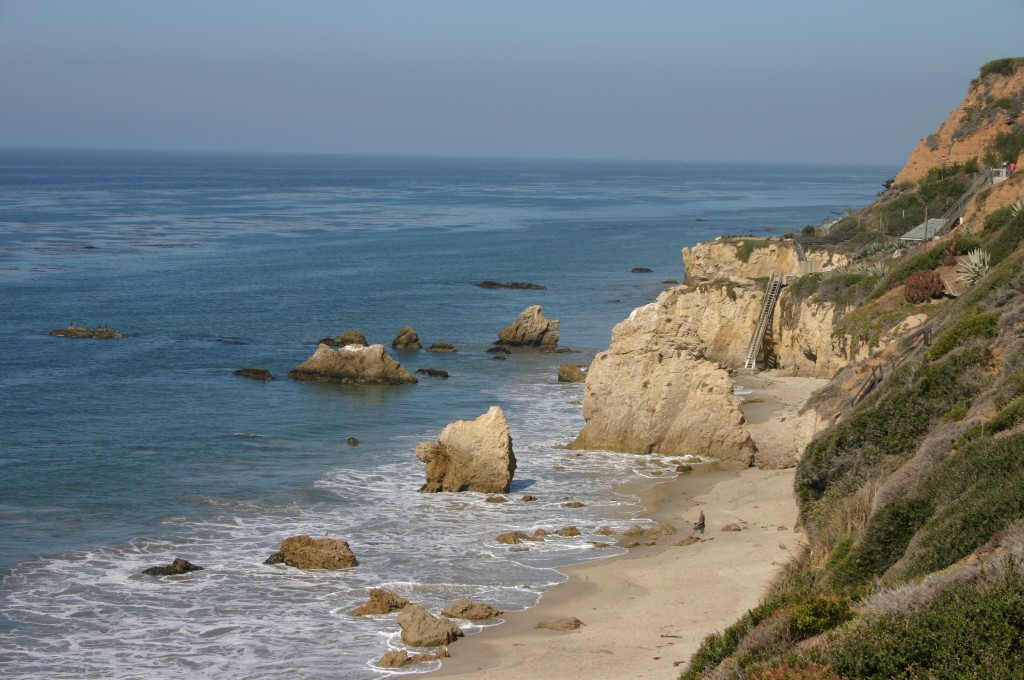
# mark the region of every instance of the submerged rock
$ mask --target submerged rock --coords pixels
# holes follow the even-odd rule
[[[441,353],[456,353],[458,350],[453,344],[444,342],[435,342],[430,345],[427,350],[428,352]]]
[[[358,561],[345,540],[326,538],[315,539],[305,535],[288,538],[282,541],[279,551],[272,554],[263,564],[281,564],[302,569],[321,569],[336,570],[358,566]]]
[[[498,535],[496,539],[500,544],[513,545],[521,543],[523,541],[540,541],[544,540],[542,536],[531,535],[521,531],[510,531]]]
[[[498,344],[513,347],[525,347],[553,349],[557,347],[559,336],[559,321],[545,319],[540,305],[534,305],[525,309],[512,324],[498,332]]]
[[[273,380],[274,377],[269,370],[264,368],[254,367],[235,370],[232,374],[239,376],[260,380]]]
[[[393,340],[392,345],[392,349],[411,350],[418,350],[422,348],[418,334],[411,326],[404,326],[398,332]]]
[[[159,567],[161,566],[152,567],[145,569],[142,573],[146,575],[162,576],[182,574],[205,569],[204,567],[196,565],[182,558],[176,558],[170,565]]]
[[[415,647],[434,647],[448,644],[463,636],[463,631],[456,624],[445,618],[435,617],[420,605],[410,604],[404,608],[398,616],[398,622],[401,627],[401,637],[404,642]]]
[[[70,325],[62,328],[51,330],[48,334],[52,336],[74,338],[99,339],[118,339],[126,337],[120,331],[104,326],[100,326],[93,330],[78,326]]]
[[[346,384],[405,384],[419,382],[403,366],[388,355],[383,345],[377,344],[366,347],[351,345],[333,349],[325,344],[320,344],[315,352],[306,362],[289,372],[289,377],[296,380],[305,381],[332,382]]]
[[[529,282],[518,282],[500,283],[495,281],[487,280],[475,285],[483,288],[498,289],[516,289],[539,290],[546,290],[545,286]]]
[[[459,491],[475,491],[485,493],[507,493],[516,468],[516,460],[512,446],[512,440],[504,413],[500,407],[492,406],[486,413],[472,421],[456,421],[445,427],[436,441],[419,443],[416,450],[417,457],[426,464],[426,483],[421,487],[420,492]]]
[[[645,267],[636,267],[631,270],[631,273],[652,273],[653,271],[652,269]]]
[[[416,371],[417,374],[425,375],[429,377],[435,377],[444,379],[449,377],[448,372],[443,370],[430,368],[421,368]]]

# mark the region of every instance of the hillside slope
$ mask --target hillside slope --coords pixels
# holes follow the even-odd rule
[[[709,636],[681,678],[1021,678],[1024,665],[1024,354],[1024,203],[1024,174],[1018,174],[977,194],[961,225],[938,241],[891,253],[897,246],[885,232],[884,212],[894,196],[885,196],[846,224],[862,263],[836,274],[803,276],[793,286],[793,298],[837,304],[836,334],[860,338],[872,350],[844,368],[808,405],[834,423],[809,444],[798,466],[796,488],[807,545],[790,563],[763,603],[726,630]],[[906,193],[942,183],[949,192],[963,191],[963,171],[1019,156],[1024,144],[1024,58],[986,63],[964,102],[937,132],[938,142],[922,142],[896,180]],[[910,333],[927,319],[928,333]],[[884,378],[871,390],[869,380],[880,374]]]

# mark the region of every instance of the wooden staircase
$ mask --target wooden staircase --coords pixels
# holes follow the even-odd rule
[[[772,273],[766,288],[765,296],[755,329],[748,348],[743,369],[744,372],[753,373],[757,372],[757,360],[760,353],[765,336],[771,324],[776,304],[782,288],[785,284],[785,277]]]

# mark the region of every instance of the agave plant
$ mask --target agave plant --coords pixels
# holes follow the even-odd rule
[[[1024,203],[1021,199],[1017,199],[1010,207],[1010,211],[1011,215],[1015,218],[1019,216],[1024,209]]]
[[[970,251],[966,257],[961,257],[959,261],[960,266],[958,279],[972,285],[985,276],[990,268],[990,255],[986,250],[979,248],[975,248]]]

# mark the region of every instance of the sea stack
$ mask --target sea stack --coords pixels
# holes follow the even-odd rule
[[[550,349],[557,348],[559,337],[559,321],[546,319],[543,315],[541,305],[533,305],[525,309],[512,324],[498,332],[498,344],[505,346]]]
[[[486,493],[507,493],[516,468],[516,462],[507,420],[501,408],[493,405],[486,413],[471,421],[456,421],[445,427],[436,441],[419,443],[416,450],[417,457],[426,464],[426,483],[420,488],[420,492],[461,491],[474,491]]]
[[[325,344],[321,343],[314,354],[305,362],[288,373],[290,378],[302,381],[331,382],[346,384],[388,384],[393,385],[419,382],[403,366],[388,355],[383,345],[376,344],[365,347],[354,345],[343,346],[335,350]]]

